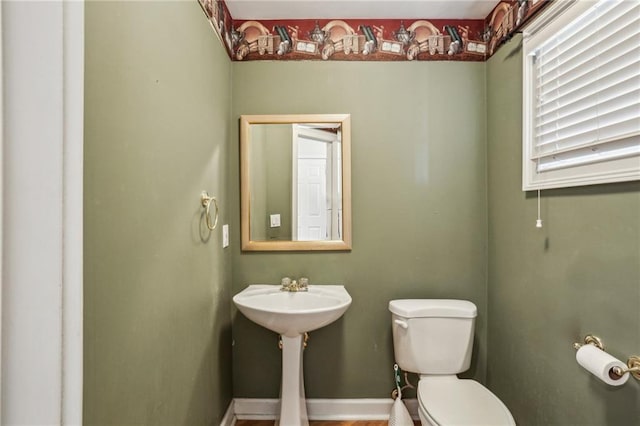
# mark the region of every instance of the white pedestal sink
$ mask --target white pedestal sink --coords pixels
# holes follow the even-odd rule
[[[343,285],[309,285],[307,291],[290,292],[281,290],[280,285],[251,285],[233,297],[234,304],[247,318],[260,325],[281,335],[282,341],[282,371],[280,413],[279,424],[285,426],[308,425],[308,418],[306,408],[303,377],[303,337],[304,333],[326,326],[341,317],[353,301]]]

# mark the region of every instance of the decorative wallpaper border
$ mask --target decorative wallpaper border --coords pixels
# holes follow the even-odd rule
[[[500,2],[484,20],[376,20],[372,19],[318,20],[233,20],[223,0],[198,0],[205,14],[223,42],[231,59],[237,61],[260,60],[330,60],[353,61],[399,61],[428,60],[485,61],[525,23],[546,6],[552,0],[507,0]]]

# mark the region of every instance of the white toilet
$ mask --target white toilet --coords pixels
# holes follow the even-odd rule
[[[493,393],[476,381],[467,379],[459,379],[456,374],[466,371],[470,365],[474,335],[474,326],[477,309],[472,302],[461,300],[431,299],[406,299],[390,301],[389,306],[392,315],[392,324],[395,358],[399,366],[402,370],[416,373],[420,375],[417,392],[420,419],[423,426],[477,425],[490,426],[515,425],[515,421],[507,408]]]

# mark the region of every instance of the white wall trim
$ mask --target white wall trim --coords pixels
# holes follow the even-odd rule
[[[64,90],[63,119],[64,123],[63,150],[63,268],[62,323],[62,400],[61,421],[63,425],[82,425],[83,378],[83,181],[84,67],[84,1],[64,1],[63,6],[63,46]]]
[[[388,420],[393,402],[391,398],[372,399],[368,398],[360,398],[356,399],[306,399],[309,420],[339,421],[344,420]],[[278,399],[256,399],[236,398],[233,402],[235,417],[240,420],[275,420],[278,412]],[[414,419],[418,420],[418,404],[416,399],[404,400],[410,413]]]
[[[3,87],[4,83],[2,57],[3,59],[3,46],[2,13],[3,5],[0,1],[0,283],[3,283],[3,265],[4,261],[3,248],[4,244],[3,229],[3,213],[4,185],[3,180],[4,170],[3,166],[4,138],[4,129],[3,125],[4,117],[3,107],[4,101]],[[2,344],[2,286],[0,286],[0,423],[2,420],[2,378],[2,362],[1,364]]]
[[[2,2],[2,115],[2,306],[1,397],[0,424],[59,425],[82,425],[82,284],[83,125],[84,51],[84,5],[82,1],[57,0],[46,2]]]
[[[235,404],[233,399],[230,403],[228,408],[224,416],[221,421],[220,426],[234,426],[236,422],[236,418],[234,413],[235,407],[234,409]]]

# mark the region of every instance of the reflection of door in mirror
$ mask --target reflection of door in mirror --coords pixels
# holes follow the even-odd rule
[[[292,201],[292,241],[308,241],[337,240],[341,238],[340,218],[342,207],[341,203],[340,160],[340,131],[338,125],[329,125],[325,123],[321,125],[309,124],[293,124],[292,157]]]

